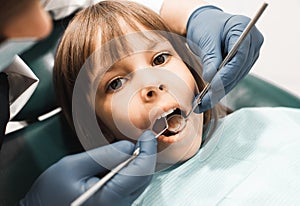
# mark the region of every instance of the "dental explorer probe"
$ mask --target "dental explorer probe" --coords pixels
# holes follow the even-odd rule
[[[138,147],[128,159],[118,165],[113,169],[106,175],[102,178],[95,184],[80,196],[74,201],[71,204],[71,206],[77,206],[81,205],[88,199],[96,192],[110,179],[117,173],[134,159],[137,157],[140,152],[140,148]]]
[[[230,59],[234,56],[238,49],[241,44],[245,38],[262,14],[268,5],[268,3],[264,2],[253,18],[248,24],[237,41],[221,63],[217,70],[217,72],[227,64]],[[179,123],[181,124],[176,127],[167,129],[171,132],[176,133],[180,131],[185,127],[186,123],[186,121],[191,114],[193,113],[197,106],[201,103],[204,96],[207,93],[211,86],[211,82],[207,84],[206,85],[202,91],[195,99],[193,103],[192,108],[188,114],[184,116],[180,115],[175,115],[171,117],[167,120],[167,122],[171,121],[173,118],[177,120],[176,122],[181,122]]]
[[[102,178],[95,184],[80,196],[74,200],[71,204],[71,206],[77,206],[81,205],[88,199],[96,192],[108,181],[116,174],[133,160],[139,155],[140,151],[140,147],[137,147],[131,156],[126,160],[118,165],[114,168],[107,174]],[[162,119],[166,122],[164,122],[165,127],[157,134],[156,134],[155,138],[157,138],[164,132],[168,129],[168,124],[165,118],[160,118]]]
[[[109,180],[122,169],[138,156],[140,152],[140,148],[138,147],[128,159],[118,165],[102,178],[94,185],[85,192],[71,203],[71,206],[77,206],[81,205],[88,199],[96,192]],[[235,54],[248,33],[255,24],[262,14],[268,5],[265,1],[254,17],[248,24],[235,44],[219,66],[217,71],[218,71],[225,66],[225,65]],[[198,104],[200,104],[204,96],[207,92],[210,87],[211,87],[211,83],[208,83],[200,94],[198,95],[193,103],[193,106],[190,112],[184,117],[180,117],[185,119],[184,120],[180,122],[184,122],[184,126],[179,128],[181,128],[181,130],[185,127],[186,121],[186,120],[196,108]],[[163,117],[164,123],[164,127],[155,137],[159,137],[162,133],[166,131],[167,129],[170,130],[168,123],[165,117]],[[173,132],[177,132],[179,131],[175,131]]]

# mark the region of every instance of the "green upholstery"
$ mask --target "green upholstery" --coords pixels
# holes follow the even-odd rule
[[[30,189],[31,185],[34,181],[44,170],[64,156],[74,153],[79,152],[81,149],[79,142],[71,131],[67,129],[67,124],[62,115],[56,115],[42,122],[36,122],[23,129],[8,135],[5,140],[4,144],[2,146],[0,162],[1,173],[0,178],[0,205],[8,205],[6,206],[16,205],[17,203],[26,193]]]
[[[9,134],[5,139],[0,152],[0,205],[10,206],[15,205],[26,193],[36,178],[47,168],[62,157],[82,150],[80,144],[74,134],[69,130],[66,122],[62,115],[58,114],[51,118],[41,122],[37,122],[37,117],[55,109],[57,106],[52,79],[52,72],[56,47],[60,37],[72,16],[54,23],[54,28],[49,37],[39,42],[20,56],[30,67],[40,80],[39,85],[29,101],[12,121],[26,121],[32,123],[25,128],[16,132]]]
[[[49,37],[41,41],[35,45],[29,50],[20,55],[25,62],[33,71],[40,81],[36,90],[30,99],[22,110],[17,115],[14,119],[16,121],[24,120],[31,121],[36,119],[37,117],[50,111],[57,107],[52,79],[52,72],[54,61],[54,57],[57,45],[59,40],[69,21],[73,17],[69,17],[59,21],[55,21],[52,33]]]
[[[236,110],[243,107],[262,107],[267,106],[271,107],[278,106],[300,108],[300,98],[295,96],[272,84],[264,80],[253,75],[247,75],[245,79],[239,83],[237,87],[236,87],[226,96],[224,104],[230,107],[231,109]]]
[[[74,134],[69,130],[65,120],[60,113],[44,121],[40,122],[33,121],[39,116],[57,107],[52,81],[52,73],[53,59],[57,43],[69,19],[65,19],[54,23],[54,29],[50,37],[44,40],[22,55],[22,57],[40,79],[40,84],[30,100],[14,120],[27,120],[32,123],[24,129],[11,133],[5,140],[0,155],[0,205],[16,205],[19,200],[24,196],[34,181],[44,170],[64,156],[81,151],[80,145]],[[277,106],[300,107],[300,99],[275,86],[252,75],[248,75],[233,91],[229,93],[226,99],[226,105],[235,110],[244,107]]]

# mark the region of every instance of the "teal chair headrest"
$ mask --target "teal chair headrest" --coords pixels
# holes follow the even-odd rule
[[[57,45],[71,17],[58,21],[54,21],[53,30],[49,37],[39,42],[31,48],[19,56],[24,60],[24,61],[32,70],[39,79],[40,81],[35,91],[32,96],[21,111],[17,115],[13,120],[16,121],[23,121],[21,120],[33,121],[39,116],[51,111],[58,107],[56,100],[53,82],[52,79],[52,72],[54,63],[54,59]]]
[[[286,91],[281,88],[262,79],[252,74],[249,74],[228,94],[224,100],[225,104],[233,110],[236,110],[245,107],[285,107],[300,108],[300,98]]]

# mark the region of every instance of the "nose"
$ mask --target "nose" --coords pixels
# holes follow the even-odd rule
[[[141,90],[141,96],[143,100],[143,101],[147,102],[151,102],[156,100],[159,96],[167,91],[167,89],[165,85],[161,84],[157,86],[147,86]]]

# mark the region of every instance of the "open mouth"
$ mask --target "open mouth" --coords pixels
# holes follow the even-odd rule
[[[179,108],[174,108],[163,114],[157,119],[153,127],[153,131],[157,133],[158,134],[166,128],[167,128],[161,135],[165,136],[166,137],[170,137],[175,135],[179,133],[185,126],[185,113]]]
[[[185,126],[184,112],[181,109],[177,108],[171,113],[166,116],[167,121],[168,125],[168,128],[162,135],[169,137],[167,136],[172,136],[178,134]]]

